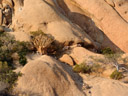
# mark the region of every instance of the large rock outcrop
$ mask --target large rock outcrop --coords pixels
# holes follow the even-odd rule
[[[99,28],[100,28],[111,41],[123,51],[126,52],[128,52],[128,47],[127,49],[128,43],[128,34],[127,29],[128,31],[127,14],[126,9],[128,8],[127,5],[128,5],[127,0],[115,0],[114,2],[116,3],[114,3],[116,7],[112,6],[107,2],[106,2],[103,0],[90,0],[92,1],[88,0],[74,0],[73,2],[80,8],[87,13],[87,15],[91,17]],[[124,4],[124,8],[119,8],[122,6],[123,7]],[[114,0],[106,0],[108,1],[112,1]],[[122,13],[122,10],[126,12]]]
[[[61,63],[53,58],[48,56],[45,56],[45,55],[41,57],[33,61],[32,61],[25,65],[25,66],[21,71],[23,74],[23,76],[19,78],[17,87],[14,90],[14,91],[22,94],[23,93],[29,94],[29,96],[85,96],[83,92],[82,94],[82,78],[76,74],[72,72],[72,71],[69,67],[69,66],[63,63]]]
[[[128,85],[118,81],[104,78],[99,77],[95,77],[91,76],[93,77],[88,77],[87,79],[87,77],[82,75],[82,76],[84,79],[86,84],[88,84],[91,88],[87,91],[90,91],[86,93],[89,93],[86,95],[91,96],[127,96],[128,92]]]
[[[86,45],[95,45],[92,39],[78,26],[74,24],[64,16],[57,11],[55,7],[46,0],[24,0],[24,4],[19,10],[15,11],[15,15],[13,19],[12,25],[14,29],[14,30],[18,30],[23,31],[29,33],[30,31],[34,31],[41,30],[46,33],[49,34],[51,34],[54,38],[56,40],[61,43],[65,43],[63,44],[68,45],[70,43],[84,43]],[[52,1],[51,1],[52,3],[54,2]]]

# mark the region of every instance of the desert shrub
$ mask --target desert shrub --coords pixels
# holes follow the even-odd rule
[[[16,80],[19,78],[17,77],[23,75],[20,73],[16,73],[12,71],[12,67],[8,66],[8,64],[5,60],[5,62],[0,61],[0,81],[1,81],[9,85],[6,89],[6,91],[5,89],[6,93],[11,92]]]
[[[47,54],[50,48],[50,50],[51,50],[55,51],[53,50],[54,48],[52,45],[54,41],[53,37],[47,34],[46,34],[39,30],[40,31],[36,31],[30,32],[31,34],[33,44],[37,50],[40,54]],[[51,48],[52,48],[53,49],[51,49]]]
[[[12,66],[13,62],[12,54],[14,53],[18,53],[20,58],[19,63],[23,64],[24,66],[23,62],[20,62],[23,60],[27,63],[25,60],[25,57],[28,52],[30,52],[30,49],[29,49],[31,45],[29,42],[22,42],[16,41],[14,37],[6,33],[2,33],[4,34],[0,34],[0,61],[4,61],[8,62],[9,65]]]
[[[89,66],[84,64],[80,64],[78,65],[78,64],[73,67],[73,71],[76,72],[81,73],[79,72],[84,73],[90,73],[91,72],[91,68],[93,68]]]
[[[111,50],[111,49],[107,47],[108,48],[103,48],[105,49],[101,50],[101,54],[103,54],[107,57],[105,58],[112,59],[119,59],[123,53],[124,52],[115,52]]]
[[[18,74],[12,71],[15,69],[13,62],[13,58],[12,56],[14,53],[18,53],[19,57],[19,62],[21,65],[25,65],[27,63],[26,54],[32,50],[30,50],[31,44],[32,43],[26,42],[20,42],[15,40],[15,38],[7,33],[1,33],[0,36],[0,81],[7,83],[9,85],[7,89],[6,88],[6,93],[8,93],[11,89],[12,91],[13,85],[14,85],[16,80],[17,80],[18,76],[22,75],[19,72]]]
[[[26,57],[21,55],[19,59],[19,63],[24,66],[27,62],[27,61]]]
[[[107,48],[102,49],[101,52],[103,54],[114,54],[115,52],[111,50],[111,49],[107,47]]]
[[[117,71],[116,69],[110,76],[111,79],[115,79],[118,80],[123,78],[124,77],[122,73]]]
[[[98,70],[103,69],[101,66],[102,65],[96,64],[95,63],[91,65],[88,65],[84,63],[78,65],[77,63],[73,68],[73,71],[76,72],[81,73],[79,72],[84,73],[94,73],[92,72],[96,73],[100,73],[100,71]]]
[[[25,65],[27,63],[26,54],[31,51],[30,46],[31,48],[31,43],[27,42],[22,42],[16,41],[14,37],[7,33],[1,33],[0,36],[0,81],[1,81],[8,84],[9,85],[7,89],[6,90],[5,94],[11,91],[14,85],[16,80],[17,80],[18,76],[22,76],[21,75],[19,72],[18,74],[12,71],[16,68],[15,67],[13,63],[13,56],[11,56],[15,53],[17,53],[19,56],[19,62],[21,65]]]

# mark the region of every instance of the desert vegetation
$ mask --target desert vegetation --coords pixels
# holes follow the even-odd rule
[[[110,76],[111,79],[115,79],[118,80],[123,78],[124,76],[122,75],[124,74],[118,71],[116,69]]]
[[[101,65],[100,64],[96,64],[88,65],[85,63],[81,63],[83,64],[77,64],[73,67],[73,71],[76,72],[81,73],[85,73],[89,74],[93,73],[97,72],[96,73],[100,74],[100,70],[103,69]]]
[[[30,43],[28,42],[22,42],[16,41],[14,37],[7,33],[1,33],[0,36],[0,81],[5,83],[9,85],[8,86],[5,91],[6,91],[6,93],[11,91],[11,90],[14,85],[16,80],[17,80],[18,76],[21,76],[21,73],[16,73],[13,71],[15,68],[15,66],[13,65],[15,65],[13,61],[14,61],[14,59],[12,55],[16,53],[18,54],[19,58],[17,58],[19,62],[19,64],[21,64],[23,66],[27,63],[26,54],[30,52],[32,50],[28,49],[30,48]]]
[[[128,94],[128,47],[127,49],[128,43],[128,1],[126,0],[0,0],[0,96],[101,96],[126,96],[123,94]]]
[[[110,70],[110,67],[112,71],[113,70],[109,77],[112,79],[119,80],[125,77],[127,75],[123,75],[126,74],[128,72],[127,61],[128,58],[127,57],[123,58],[122,56],[124,54],[121,52],[115,52],[113,51],[109,48],[105,48],[100,51],[101,52],[100,55],[101,53],[104,57],[92,56],[91,56],[87,58],[91,60],[87,62],[86,63],[86,58],[84,62],[80,64],[76,64],[73,68],[74,72],[82,73],[91,74],[99,76],[101,75],[102,77],[102,75],[105,70],[109,70],[105,68],[109,67]],[[121,66],[124,65],[126,66]]]
[[[54,40],[54,37],[50,36],[52,35],[46,34],[42,31],[40,30],[36,30],[38,31],[34,31],[30,32],[31,36],[31,41],[36,50],[39,54],[44,55],[44,54],[47,55],[45,54],[50,55],[57,55],[57,51],[58,53],[61,49],[62,51],[63,45],[59,43]]]

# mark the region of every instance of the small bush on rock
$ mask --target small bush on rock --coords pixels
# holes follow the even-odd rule
[[[113,51],[109,48],[108,47],[101,50],[102,55],[103,54],[114,54],[114,51]]]
[[[28,42],[22,42],[16,41],[14,37],[6,33],[2,33],[4,34],[0,34],[0,61],[4,61],[8,62],[9,65],[12,66],[13,62],[12,54],[14,53],[18,53],[20,58],[21,59],[25,58],[26,54],[31,51],[30,50],[29,47],[32,45]],[[24,64],[26,62],[27,63],[25,60]]]
[[[74,66],[73,71],[76,72],[81,73],[79,72],[84,73],[90,73],[91,71],[91,67],[87,65],[83,64],[78,65],[78,64]]]
[[[1,81],[9,85],[6,89],[5,91],[9,92],[12,91],[13,85],[14,85],[16,80],[17,80],[18,76],[21,76],[21,73],[16,73],[12,71],[12,67],[8,66],[8,64],[5,60],[5,62],[0,61],[0,81]]]
[[[111,79],[115,79],[118,80],[123,78],[124,77],[122,73],[117,71],[116,69],[110,76]]]
[[[27,63],[26,54],[32,50],[30,50],[31,44],[32,43],[26,42],[22,42],[16,41],[14,37],[7,33],[1,33],[0,36],[0,81],[1,81],[8,84],[9,86],[8,85],[6,92],[7,90],[6,94],[7,93],[13,88],[13,84],[14,86],[16,79],[17,81],[18,76],[22,76],[21,75],[19,72],[18,74],[12,71],[16,68],[15,67],[13,63],[14,57],[13,59],[13,54],[17,53],[19,56],[19,62],[21,65],[25,65]]]
[[[54,40],[52,36],[46,34],[39,30],[40,31],[35,31],[31,32],[31,35],[33,44],[37,50],[40,54],[47,54],[48,51],[51,47]]]
[[[80,64],[78,66],[78,64],[73,67],[73,71],[76,72],[81,73],[79,72],[84,73],[94,73],[92,72],[97,73],[101,73],[101,69],[104,69],[100,66],[102,65],[96,64],[88,65],[84,63]]]

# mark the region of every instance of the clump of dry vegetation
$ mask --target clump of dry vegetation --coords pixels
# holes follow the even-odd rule
[[[112,79],[114,79],[118,80],[123,78],[124,76],[122,73],[116,70],[110,75],[111,80]]]
[[[52,36],[48,34],[46,34],[40,30],[36,31],[29,32],[31,33],[31,40],[33,44],[37,51],[38,52],[42,55],[47,54],[54,55],[58,53],[56,52],[61,50],[59,49],[62,49],[63,45],[56,42]]]
[[[31,32],[31,35],[33,44],[37,50],[40,54],[47,54],[48,50],[48,49],[51,45],[52,42],[53,44],[54,39],[49,35],[46,34],[41,31],[35,31]]]
[[[81,63],[83,64],[78,64],[80,65],[76,64],[73,68],[74,73],[75,72],[82,73],[88,73],[88,74],[96,72],[96,73],[100,73],[100,69],[102,69],[102,66],[98,64],[87,65],[86,63]]]

